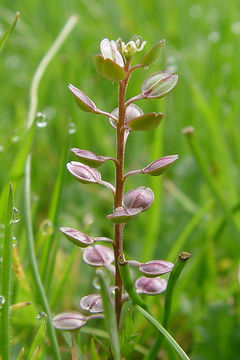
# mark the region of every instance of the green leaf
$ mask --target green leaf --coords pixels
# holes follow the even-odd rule
[[[151,64],[158,58],[165,43],[165,39],[163,39],[153,46],[143,57],[140,63],[141,65],[146,66],[150,65]]]
[[[93,61],[95,65],[97,71],[101,76],[105,77],[104,70],[104,58],[100,55],[95,55],[93,59]]]
[[[116,317],[113,305],[111,299],[107,284],[102,271],[98,269],[97,273],[99,276],[99,280],[101,288],[101,295],[103,303],[105,325],[108,332],[109,333],[111,349],[113,354],[114,360],[121,360],[119,342],[117,326]]]
[[[137,305],[136,304],[136,309],[146,317],[157,329],[166,339],[174,350],[177,352],[181,359],[186,360],[190,360],[186,353],[184,351],[174,339],[162,325],[152,316],[145,310],[141,307]]]
[[[27,360],[35,359],[40,355],[41,345],[44,339],[46,331],[47,319],[48,318],[46,314],[45,313],[41,313],[41,323],[39,328],[35,336],[30,348],[28,355]]]
[[[8,38],[14,29],[18,20],[19,16],[20,18],[20,14],[21,13],[17,12],[15,18],[13,22],[0,40],[0,53],[1,51],[5,45],[8,39]]]
[[[101,360],[100,359],[96,346],[96,345],[93,338],[91,340],[90,349],[91,359],[97,360]]]
[[[17,358],[17,360],[23,360],[24,358],[24,349],[23,346]]]
[[[154,112],[151,113],[145,114],[139,117],[133,119],[128,122],[128,124],[127,124],[130,129],[138,131],[151,130],[155,129],[160,123],[164,116],[163,112],[158,114]]]

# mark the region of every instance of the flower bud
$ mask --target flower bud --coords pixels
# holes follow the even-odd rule
[[[67,164],[67,168],[68,170],[79,182],[84,183],[97,183],[100,179],[101,181],[101,174],[95,169],[89,167],[79,162],[77,162],[72,161],[72,162]]]
[[[88,311],[92,313],[98,313],[103,312],[103,306],[101,296],[98,294],[91,294],[82,298],[80,302],[80,306],[83,310]]]
[[[103,164],[106,160],[104,157],[96,155],[96,154],[90,151],[78,149],[76,148],[72,148],[71,150],[79,159],[83,164],[91,167],[96,168]]]
[[[156,277],[169,272],[173,269],[174,264],[170,262],[162,260],[154,260],[144,263],[142,263],[139,267],[139,269],[145,276],[150,277]]]
[[[126,126],[130,121],[143,115],[143,112],[141,108],[134,104],[130,104],[127,108],[126,111],[125,116],[125,120],[124,122]],[[119,109],[117,108],[115,108],[112,112],[111,114],[118,119],[119,117]],[[110,123],[115,129],[116,127],[116,125],[113,119],[109,118]]]
[[[154,161],[147,166],[147,167],[143,169],[143,173],[146,174],[148,174],[152,176],[158,176],[165,172],[172,163],[178,159],[178,155],[169,155]]]
[[[66,330],[71,331],[76,330],[80,328],[86,324],[87,320],[85,316],[80,313],[72,311],[68,311],[70,312],[64,312],[57,315],[52,319],[52,325],[56,328],[62,330]]]
[[[110,264],[114,261],[114,255],[113,250],[105,246],[99,245],[95,245],[89,247],[84,250],[83,256],[83,260],[88,264],[92,266],[100,267],[102,266],[106,266]]]
[[[91,112],[96,113],[98,110],[96,106],[91,99],[80,90],[72,85],[70,83],[68,86],[69,89],[73,95],[77,104],[80,108],[82,110],[86,112]]]
[[[88,235],[77,230],[69,227],[61,227],[60,230],[65,236],[68,239],[74,244],[78,246],[79,247],[83,247],[81,248],[87,247],[92,244],[94,243],[94,239],[89,236]]]
[[[152,278],[148,278],[143,276],[143,277],[138,278],[135,283],[135,287],[138,293],[141,293],[151,295],[156,295],[161,293],[165,291],[167,286],[167,281],[158,277]]]
[[[140,64],[144,66],[148,66],[151,64],[158,58],[165,43],[165,40],[163,39],[153,46],[143,57],[140,63]]]
[[[142,85],[142,95],[146,98],[159,98],[163,97],[173,89],[176,85],[178,80],[178,76],[169,71],[161,71],[163,72],[158,72],[152,75],[145,80]]]
[[[135,189],[128,191],[123,197],[123,202],[124,206],[128,209],[137,209],[142,208],[141,212],[146,210],[150,207],[153,202],[154,198],[154,194],[152,190],[148,188],[142,186]]]
[[[127,209],[123,207],[118,207],[120,208],[116,208],[115,211],[111,214],[107,215],[108,220],[109,219],[114,223],[118,224],[125,223],[135,218],[139,215],[142,210],[142,208],[136,208],[138,209],[133,208],[131,209]]]
[[[156,128],[160,123],[163,118],[164,118],[164,114],[163,113],[159,113],[151,112],[153,113],[148,113],[138,117],[131,119],[133,120],[128,121],[128,126],[131,130],[140,131],[152,130]]]

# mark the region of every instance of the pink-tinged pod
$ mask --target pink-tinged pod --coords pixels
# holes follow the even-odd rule
[[[87,320],[85,316],[80,313],[72,311],[68,311],[70,312],[64,312],[57,315],[52,319],[52,324],[56,329],[71,331],[76,330],[80,328],[86,324]]]
[[[101,174],[95,169],[81,163],[72,161],[72,162],[67,164],[67,168],[68,170],[79,182],[84,183],[97,183],[100,179],[101,181]]]
[[[173,269],[174,264],[170,262],[162,260],[153,260],[148,262],[140,264],[141,265],[137,268],[147,277],[156,277],[165,274],[169,272]]]
[[[167,286],[167,281],[158,277],[152,278],[150,278],[142,276],[136,280],[135,285],[136,291],[139,293],[150,295],[156,295],[161,293],[165,291]]]
[[[72,148],[71,150],[73,154],[77,156],[80,161],[85,165],[95,168],[99,167],[101,165],[109,159],[107,157],[99,156],[96,154],[90,151],[76,148]]]
[[[143,112],[141,108],[134,104],[130,104],[126,109],[125,116],[125,122],[124,120],[125,125],[129,125],[127,124],[134,119],[139,117],[143,115]],[[112,112],[111,114],[116,118],[118,119],[119,115],[119,109],[117,108],[115,108]],[[111,118],[109,118],[110,123],[115,129],[116,127],[116,125],[113,119]]]
[[[84,250],[83,256],[83,260],[89,265],[98,267],[111,265],[110,264],[114,261],[114,255],[113,250],[105,246],[99,245],[95,245],[89,247]]]
[[[94,243],[94,239],[89,236],[88,235],[77,230],[73,228],[67,227],[61,227],[60,230],[65,236],[66,238],[79,247],[85,248]]]
[[[91,294],[82,298],[80,302],[80,306],[83,310],[88,311],[92,313],[99,313],[103,312],[103,306],[101,296],[98,294]]]
[[[170,165],[178,159],[178,155],[169,155],[154,161],[148,165],[148,166],[143,169],[143,174],[148,174],[152,176],[158,176],[160,175],[167,170]]]
[[[82,91],[75,87],[71,84],[69,84],[68,87],[74,97],[76,102],[80,109],[86,112],[98,113],[98,110],[96,106],[92,100],[85,94]]]
[[[154,74],[149,77],[143,82],[142,87],[142,96],[145,98],[159,98],[163,97],[169,93],[176,85],[178,80],[178,76],[169,71],[162,71]]]
[[[123,204],[125,208],[130,209],[137,209],[142,208],[142,212],[146,210],[150,207],[154,200],[154,195],[153,191],[149,188],[142,186],[135,189],[128,191],[123,197]]]
[[[127,209],[123,207],[120,207],[116,209],[115,210],[112,214],[107,215],[107,218],[113,222],[118,224],[125,223],[135,218],[141,213],[142,209],[143,208],[136,208],[138,209],[133,208],[131,209]]]

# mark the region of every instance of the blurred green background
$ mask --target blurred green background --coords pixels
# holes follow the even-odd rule
[[[66,86],[69,82],[81,89],[102,109],[110,112],[117,106],[117,86],[97,75],[92,60],[94,54],[99,53],[99,44],[102,38],[116,39],[120,36],[126,43],[135,33],[147,41],[146,50],[162,39],[167,39],[161,58],[149,68],[136,71],[129,85],[127,96],[131,97],[139,93],[142,81],[153,72],[170,69],[179,75],[179,83],[172,93],[162,100],[141,101],[137,104],[145,111],[165,112],[164,123],[155,131],[130,134],[126,156],[126,170],[138,169],[159,157],[178,153],[180,158],[161,179],[135,176],[127,181],[126,190],[140,185],[151,186],[157,196],[152,208],[126,227],[124,247],[128,257],[138,260],[163,259],[174,261],[180,251],[189,251],[192,256],[180,279],[176,290],[169,330],[193,360],[214,359],[240,359],[239,340],[240,299],[239,294],[238,271],[240,240],[239,196],[240,188],[239,166],[240,162],[240,100],[240,5],[238,0],[224,2],[205,0],[198,2],[190,0],[130,0],[87,0],[14,1],[2,0],[0,6],[0,35],[4,32],[18,10],[21,14],[21,19],[0,56],[0,82],[1,86],[0,109],[0,187],[6,183],[11,166],[22,145],[29,105],[29,95],[31,80],[39,62],[51,45],[67,20],[73,13],[79,16],[78,23],[44,74],[40,85],[38,111],[46,115],[47,126],[41,126],[37,118],[32,154],[32,197],[34,230],[38,260],[40,264],[45,240],[51,233],[53,244],[58,248],[56,264],[48,294],[53,314],[70,308],[77,310],[80,298],[93,290],[90,279],[94,278],[94,271],[81,262],[80,251],[73,253],[73,247],[59,233],[58,226],[72,226],[82,230],[87,228],[90,235],[112,237],[112,226],[104,216],[112,212],[111,194],[96,185],[79,185],[64,169],[64,181],[55,229],[49,222],[49,209],[63,151],[71,146],[94,151],[98,154],[113,156],[115,144],[114,131],[105,118],[81,112],[75,104]],[[32,287],[33,293],[26,289],[14,274],[13,281],[13,302],[34,301],[30,307],[17,311],[12,320],[13,324],[12,339],[16,353],[20,350],[20,345],[27,347],[38,327],[35,315],[42,309],[34,297],[34,286],[29,268],[24,230],[22,183],[15,192],[16,207],[20,210],[21,220],[14,229],[17,240],[17,248],[26,277],[24,281]],[[136,317],[136,327],[142,334],[141,344],[148,347],[157,334],[141,318]],[[161,319],[163,296],[145,298],[160,321]],[[101,170],[104,180],[112,181],[114,174],[112,164],[107,163]],[[181,129],[191,125],[195,129],[192,149]],[[162,350],[162,359],[176,359],[167,347]],[[61,283],[66,264],[71,256],[73,261],[63,283]],[[73,155],[67,150],[68,160],[73,160]],[[67,348],[60,334],[61,345]],[[51,353],[47,347],[46,353],[51,359]],[[83,343],[88,337],[82,334]]]

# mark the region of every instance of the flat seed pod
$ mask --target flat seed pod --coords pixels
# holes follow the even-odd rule
[[[154,200],[154,195],[153,191],[149,188],[141,186],[135,189],[133,189],[124,194],[123,199],[123,203],[126,209],[137,209],[142,208],[142,212],[146,210],[150,207]]]
[[[165,40],[163,39],[153,46],[143,57],[140,63],[142,65],[147,66],[153,63],[159,57],[163,46],[164,46],[165,42]]]
[[[82,298],[80,302],[80,306],[83,310],[88,311],[92,313],[99,313],[103,312],[103,308],[101,296],[98,294],[91,294]]]
[[[69,83],[68,87],[74,97],[76,102],[80,109],[86,112],[91,112],[96,113],[98,109],[92,100],[80,90],[72,85],[70,84]]]
[[[165,172],[172,163],[178,159],[178,155],[169,155],[154,161],[144,168],[143,171],[144,174],[148,174],[152,176],[158,176]]]
[[[62,330],[66,330],[71,331],[76,330],[80,328],[86,324],[87,320],[85,316],[77,312],[71,311],[67,312],[64,312],[57,315],[52,319],[52,323],[55,328]]]
[[[153,130],[154,129],[159,125],[161,121],[164,117],[164,114],[162,113],[157,113],[153,112],[151,113],[145,114],[139,117],[135,118],[131,120],[127,123],[128,127],[132,130],[139,131]]]
[[[106,160],[104,157],[96,155],[96,154],[92,152],[87,150],[83,150],[75,148],[72,148],[71,151],[72,151],[74,155],[76,155],[81,162],[82,163],[85,165],[95,168],[96,168],[103,164]]]
[[[68,170],[79,182],[84,183],[97,183],[100,179],[101,181],[101,174],[95,169],[81,163],[72,161],[72,162],[67,164],[67,168]]]
[[[83,260],[89,265],[98,267],[110,265],[114,260],[114,255],[113,250],[105,246],[99,245],[95,245],[89,247],[84,250],[83,256]]]
[[[138,293],[141,293],[151,295],[156,295],[161,293],[165,291],[167,286],[167,281],[158,277],[152,278],[150,278],[142,276],[143,277],[138,278],[135,283],[135,287]]]
[[[122,224],[120,223],[125,223],[135,218],[141,213],[142,209],[142,208],[133,209],[135,208],[130,209],[127,209],[122,207],[118,207],[112,214],[107,215],[107,218],[111,220],[113,223]]]
[[[159,98],[163,97],[169,93],[176,85],[178,80],[178,76],[169,71],[161,71],[163,72],[158,72],[152,75],[145,80],[142,85],[142,95],[146,98]]]
[[[139,266],[139,270],[147,277],[156,277],[165,274],[169,272],[173,269],[174,264],[170,262],[162,260],[151,260],[153,261],[148,261],[150,262],[143,263]]]
[[[83,247],[81,248],[87,247],[92,244],[94,243],[94,239],[89,236],[88,235],[77,230],[73,228],[67,227],[61,227],[60,230],[65,236],[66,238],[79,247]]]
[[[95,55],[94,58],[94,63],[97,70],[99,74],[108,79],[114,81],[119,81],[125,79],[127,74],[123,68],[109,58],[105,59],[104,58],[103,56],[99,55]]]
[[[132,120],[143,115],[143,112],[141,108],[134,104],[130,104],[127,108],[126,110],[125,119],[125,124],[127,125]],[[119,110],[120,109],[116,108],[112,111],[112,115],[118,119],[119,115]],[[110,124],[115,128],[116,128],[116,124],[112,118],[109,118]]]

